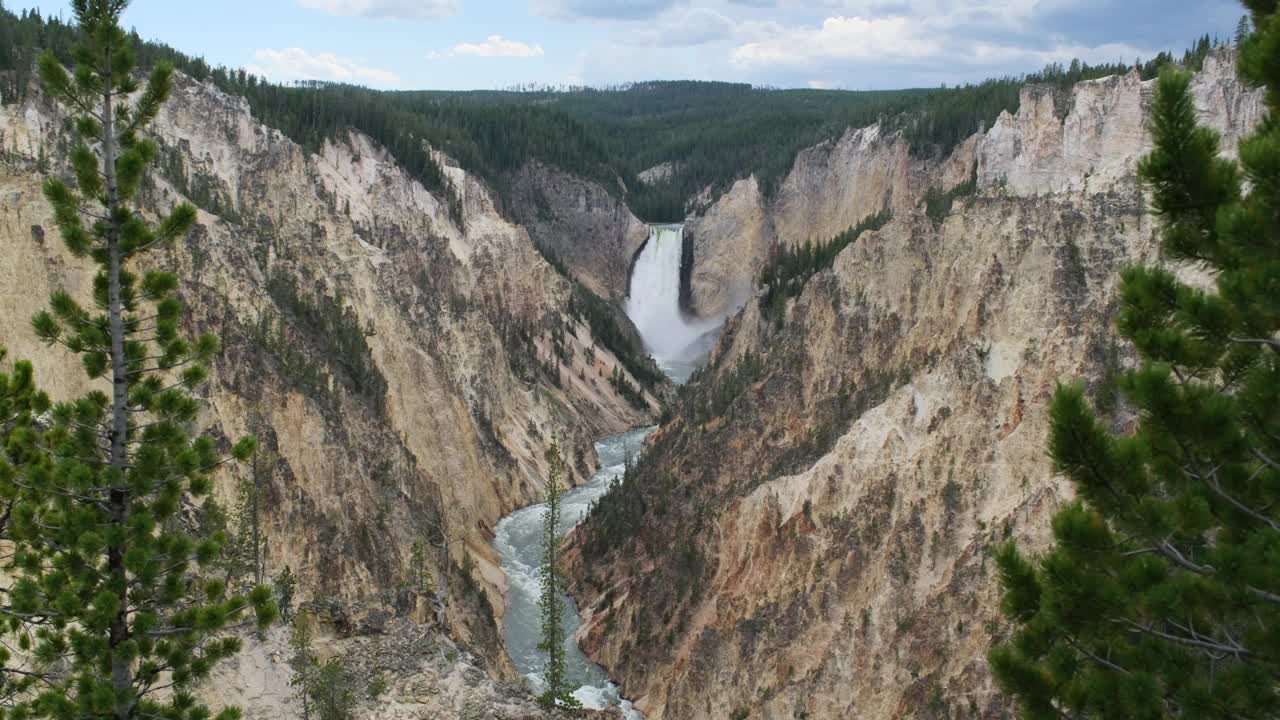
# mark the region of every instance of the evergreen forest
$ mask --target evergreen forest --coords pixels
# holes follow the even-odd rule
[[[1036,73],[947,88],[878,91],[786,90],[723,82],[678,81],[646,82],[606,88],[538,88],[503,91],[384,91],[333,83],[276,84],[243,71],[214,66],[157,42],[145,41],[134,32],[128,37],[143,68],[167,60],[185,74],[247,99],[256,117],[311,150],[353,128],[374,138],[431,191],[452,196],[452,188],[427,146],[444,152],[465,169],[487,180],[502,197],[513,173],[532,160],[596,181],[624,201],[641,219],[651,222],[681,222],[705,189],[713,199],[736,181],[754,175],[766,196],[774,194],[801,149],[840,137],[846,130],[881,122],[889,131],[901,131],[918,157],[941,156],[1006,112],[1017,112],[1021,86],[1037,82],[1063,91],[1076,82],[1139,70],[1145,80],[1173,62],[1197,70],[1216,40],[1204,35],[1179,59],[1165,52],[1152,59],[1092,65],[1080,62],[1051,65]],[[46,48],[69,63],[76,32],[73,24],[29,10],[16,14],[0,6],[0,98],[9,103],[30,93],[36,57]],[[641,172],[671,162],[669,176],[642,182]]]

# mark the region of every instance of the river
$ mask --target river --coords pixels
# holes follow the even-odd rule
[[[497,526],[494,544],[499,553],[508,584],[504,636],[510,657],[520,672],[526,676],[535,692],[541,692],[545,654],[538,651],[541,627],[540,609],[537,604],[540,591],[538,572],[543,550],[542,535],[545,504],[536,504],[516,511],[502,519]],[[627,455],[639,452],[652,428],[643,428],[601,439],[595,444],[601,467],[590,481],[562,495],[561,535],[565,534],[584,518],[592,503],[604,494],[615,477],[621,477]],[[580,624],[576,608],[568,598],[564,605],[565,645],[569,680],[578,686],[574,694],[586,708],[599,709],[621,704],[629,720],[638,720],[642,716],[619,696],[618,690],[604,671],[581,652],[572,636]]]
[[[633,269],[627,312],[645,341],[646,349],[672,381],[682,384],[702,362],[722,322],[689,318],[679,306],[683,236],[682,225],[653,225],[650,236]],[[517,510],[501,520],[496,527],[494,544],[508,582],[504,635],[510,657],[536,694],[542,691],[545,654],[539,651],[541,617],[538,602],[541,582],[537,572],[543,556],[542,527],[546,505],[538,504]],[[612,481],[623,473],[627,456],[639,454],[652,426],[602,438],[595,443],[601,468],[590,481],[563,494],[560,532],[562,536],[583,520],[592,503],[607,492]],[[642,715],[623,699],[605,671],[582,654],[573,637],[581,622],[572,599],[566,598],[563,611],[568,678],[578,687],[574,694],[586,708],[602,709],[620,704],[627,720],[642,720]]]

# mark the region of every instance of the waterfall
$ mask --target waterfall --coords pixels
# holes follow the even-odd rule
[[[722,321],[687,318],[680,308],[682,254],[684,238],[682,225],[652,225],[649,239],[635,263],[626,310],[658,364],[675,382],[684,382],[709,350]],[[542,522],[545,506],[539,503],[516,511],[503,518],[496,527],[494,542],[508,585],[505,600],[504,638],[511,659],[535,692],[541,691],[545,656],[539,649],[541,621],[539,565],[543,554]],[[561,535],[575,526],[624,471],[627,460],[655,428],[644,428],[598,440],[596,447],[602,469],[586,484],[566,492],[562,499]],[[576,609],[567,603],[562,618],[567,634],[565,641],[568,680],[579,687],[573,693],[586,708],[598,709],[619,706],[626,720],[644,720],[604,672],[579,650],[574,636],[580,622]]]
[[[679,381],[686,378],[698,360],[708,351],[719,322],[688,318],[680,308],[681,268],[684,229],[682,225],[653,225],[650,230],[650,236],[635,264],[631,278],[627,313],[641,334],[647,349],[662,368]]]

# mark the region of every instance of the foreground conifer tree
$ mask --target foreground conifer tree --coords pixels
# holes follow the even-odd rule
[[[1056,468],[1072,479],[1081,498],[1053,519],[1054,547],[1043,557],[1028,560],[1009,544],[997,553],[1006,613],[1017,627],[1013,638],[990,655],[994,674],[1030,718],[1280,718],[1280,42],[1276,0],[1248,0],[1256,31],[1245,39],[1240,56],[1241,76],[1265,89],[1268,115],[1259,130],[1240,145],[1240,164],[1218,158],[1218,136],[1197,125],[1186,73],[1166,69],[1159,82],[1154,113],[1155,149],[1140,167],[1165,226],[1163,248],[1169,260],[1196,263],[1213,273],[1216,287],[1208,292],[1180,282],[1170,270],[1142,266],[1124,272],[1118,328],[1142,356],[1142,365],[1121,380],[1123,395],[1140,416],[1135,432],[1117,436],[1095,417],[1079,388],[1060,389],[1052,404],[1051,452]]]
[[[560,567],[561,543],[559,528],[561,513],[561,484],[566,469],[556,440],[546,454],[551,467],[546,491],[543,540],[544,544],[544,558],[540,568],[541,592],[539,603],[542,619],[540,650],[548,655],[544,678],[545,688],[538,700],[544,705],[574,708],[581,706],[568,684],[565,648],[565,631],[562,617],[566,587],[564,575]]]
[[[10,527],[15,507],[22,497],[19,486],[24,483],[20,475],[27,465],[44,461],[37,441],[40,436],[38,417],[48,412],[50,405],[49,397],[35,386],[33,365],[28,361],[16,361],[9,372],[0,371],[0,540],[8,540],[11,536]],[[16,698],[24,694],[39,679],[21,666],[21,658],[15,658],[9,647],[0,643],[0,714],[6,708],[13,706]],[[0,613],[10,610],[7,587],[0,590]],[[6,362],[8,352],[0,346],[0,366]],[[6,563],[12,557],[6,553],[1,556]]]
[[[223,463],[212,438],[189,434],[199,406],[190,393],[207,379],[206,364],[219,345],[212,335],[188,342],[177,333],[181,309],[173,273],[150,271],[138,275],[128,269],[142,254],[184,237],[197,215],[192,205],[180,204],[153,226],[136,206],[136,196],[158,147],[142,133],[170,94],[172,67],[156,66],[139,96],[131,48],[118,22],[127,0],[72,0],[82,39],[71,75],[47,52],[38,65],[47,94],[76,114],[77,143],[69,152],[75,188],[56,178],[44,186],[63,239],[73,254],[90,258],[100,267],[93,284],[94,311],[82,307],[67,293],[59,291],[32,324],[43,339],[78,354],[90,378],[108,380],[111,390],[53,406],[51,425],[33,440],[42,457],[5,474],[5,494],[15,496],[9,530],[14,547],[14,580],[6,619],[30,674],[6,717],[204,720],[210,713],[190,691],[240,645],[228,626],[252,617],[262,626],[276,613],[267,588],[256,588],[247,595],[230,595],[223,581],[203,572],[220,554],[223,537],[191,538],[178,514],[189,498],[210,491],[210,472]],[[232,451],[240,461],[253,455],[254,441],[244,438]],[[218,718],[235,718],[239,712],[225,709]]]

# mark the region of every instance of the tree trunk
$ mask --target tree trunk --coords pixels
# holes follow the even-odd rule
[[[117,178],[115,164],[117,150],[114,127],[113,86],[111,55],[109,46],[105,52],[101,71],[103,83],[102,153],[106,191],[106,208],[109,218],[106,242],[109,259],[108,270],[108,306],[111,339],[112,397],[112,425],[110,437],[110,465],[119,473],[110,492],[111,522],[122,529],[128,522],[130,498],[124,476],[127,471],[128,414],[127,410],[128,370],[125,357],[121,279],[122,260],[119,246],[120,228],[116,212],[119,206]],[[132,669],[130,661],[119,654],[118,649],[129,640],[127,594],[128,580],[124,562],[126,547],[114,545],[109,549],[108,561],[111,589],[120,595],[120,606],[110,626],[111,668],[112,685],[118,697],[114,710],[115,720],[127,720],[132,716],[133,700],[128,698],[132,691]]]
[[[261,486],[259,464],[260,452],[255,452],[253,463],[253,492],[251,504],[251,523],[252,533],[254,573],[255,585],[263,585],[264,577],[264,570],[261,555],[260,523],[259,516],[259,498],[261,491]]]

